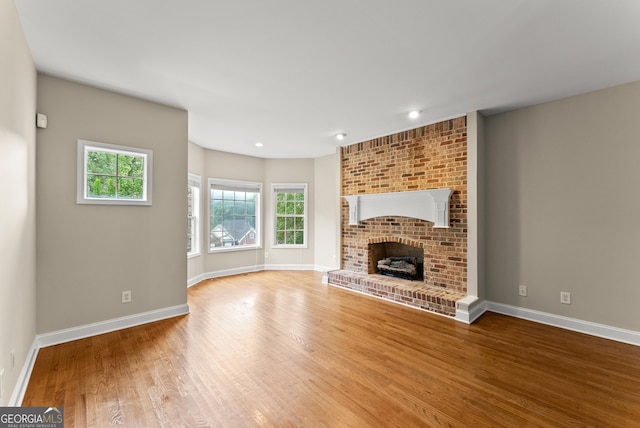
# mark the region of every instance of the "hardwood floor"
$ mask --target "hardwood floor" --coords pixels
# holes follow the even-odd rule
[[[203,426],[236,427],[253,426],[392,427],[443,426],[466,427],[501,426],[605,426],[620,427],[637,426],[640,422],[640,348],[491,313],[485,314],[476,324],[468,326],[441,316],[411,309],[322,284],[318,272],[263,272],[205,281],[189,289],[189,315],[41,349],[22,405],[27,406],[64,406],[66,427],[104,426],[147,427]]]

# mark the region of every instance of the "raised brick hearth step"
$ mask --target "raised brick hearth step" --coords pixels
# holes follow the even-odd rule
[[[456,301],[464,298],[467,294],[438,287],[428,286],[419,281],[411,281],[375,274],[366,274],[345,270],[328,271],[328,282],[333,285],[375,296],[388,300],[454,317],[455,315]]]

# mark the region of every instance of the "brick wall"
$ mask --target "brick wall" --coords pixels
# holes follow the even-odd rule
[[[373,218],[353,227],[348,224],[348,203],[342,199],[342,269],[363,273],[369,273],[368,244],[387,240],[420,247],[424,249],[424,280],[426,285],[441,287],[466,293],[467,243],[467,142],[466,116],[344,147],[341,151],[341,195],[369,194],[443,188],[453,188],[450,205],[450,229],[433,229],[433,223],[417,219],[398,217]]]

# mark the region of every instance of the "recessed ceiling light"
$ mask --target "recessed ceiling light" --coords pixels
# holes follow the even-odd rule
[[[263,147],[263,143],[259,142],[256,142],[255,145],[255,147]]]
[[[421,112],[417,110],[412,110],[414,111],[410,111],[408,115],[410,119],[415,119],[419,117]]]
[[[340,140],[344,140],[346,136],[346,133],[339,133],[335,135],[336,139]]]

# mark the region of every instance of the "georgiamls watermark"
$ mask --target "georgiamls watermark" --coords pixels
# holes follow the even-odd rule
[[[64,407],[0,407],[0,428],[64,428]]]

